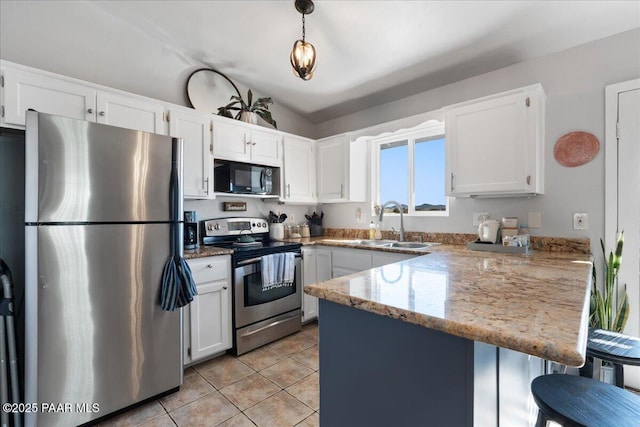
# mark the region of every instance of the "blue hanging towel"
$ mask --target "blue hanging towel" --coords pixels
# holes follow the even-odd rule
[[[197,294],[197,290],[193,279],[191,270],[182,256],[180,256],[180,250],[179,233],[181,225],[179,208],[178,175],[177,162],[178,146],[175,142],[173,145],[173,159],[170,188],[171,210],[172,215],[171,234],[171,254],[163,270],[161,284],[160,304],[162,309],[168,311],[173,311],[190,303]]]

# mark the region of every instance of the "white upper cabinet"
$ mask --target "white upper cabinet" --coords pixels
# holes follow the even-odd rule
[[[316,159],[314,142],[311,140],[287,134],[284,138],[284,184],[282,200],[289,202],[316,203]]]
[[[166,123],[164,120],[166,116],[164,104],[160,103],[114,93],[99,91],[97,94],[97,122],[99,123],[131,129],[160,134],[166,134]]]
[[[545,94],[540,84],[531,86],[447,107],[445,111],[445,131],[447,143],[446,166],[446,192],[448,196],[476,196],[483,197],[527,196],[544,193],[544,113]]]
[[[223,118],[215,119],[213,125],[214,157],[228,160],[274,166],[281,166],[282,162],[282,151],[281,153],[282,138],[281,134],[276,131],[260,130],[254,129],[253,126]]]
[[[342,134],[316,141],[317,159],[317,175],[318,201],[322,203],[327,202],[366,202],[367,164],[367,150],[366,141],[362,140],[350,142],[347,134]]]
[[[25,127],[25,111],[31,109],[45,113],[117,126],[132,129],[162,134],[166,134],[165,108],[163,103],[148,98],[105,90],[94,85],[66,77],[22,66],[15,66],[3,61],[2,65],[3,87],[3,111],[2,124],[14,127]]]
[[[191,199],[211,199],[215,198],[212,179],[213,175],[212,134],[211,120],[209,114],[175,108],[169,112],[170,136],[183,138],[183,188],[184,198]]]
[[[96,115],[96,89],[66,80],[51,77],[41,74],[8,67],[3,65],[2,69],[3,87],[3,112],[2,123],[7,125],[20,126],[25,126],[25,111],[31,109],[41,112],[77,119],[95,121]]]

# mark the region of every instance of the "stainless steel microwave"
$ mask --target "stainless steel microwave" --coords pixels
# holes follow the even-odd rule
[[[216,160],[214,164],[214,188],[215,192],[243,194],[272,195],[277,194],[277,185],[279,182],[279,168],[222,160]]]

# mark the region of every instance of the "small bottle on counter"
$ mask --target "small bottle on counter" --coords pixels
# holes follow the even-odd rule
[[[300,225],[300,234],[302,238],[306,238],[310,237],[310,230],[308,224],[304,224]]]
[[[373,221],[370,222],[369,231],[369,239],[373,240],[374,238],[375,240],[375,225]]]
[[[382,238],[382,236],[380,228],[380,224],[376,224],[375,229],[375,234],[374,238],[377,240],[381,240]]]

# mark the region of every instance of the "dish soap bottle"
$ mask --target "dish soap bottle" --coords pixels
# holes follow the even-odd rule
[[[375,226],[373,221],[370,222],[369,231],[369,239],[372,240],[375,238]]]
[[[375,231],[375,239],[377,240],[381,240],[382,238],[381,230],[380,229],[380,224],[376,224]]]

